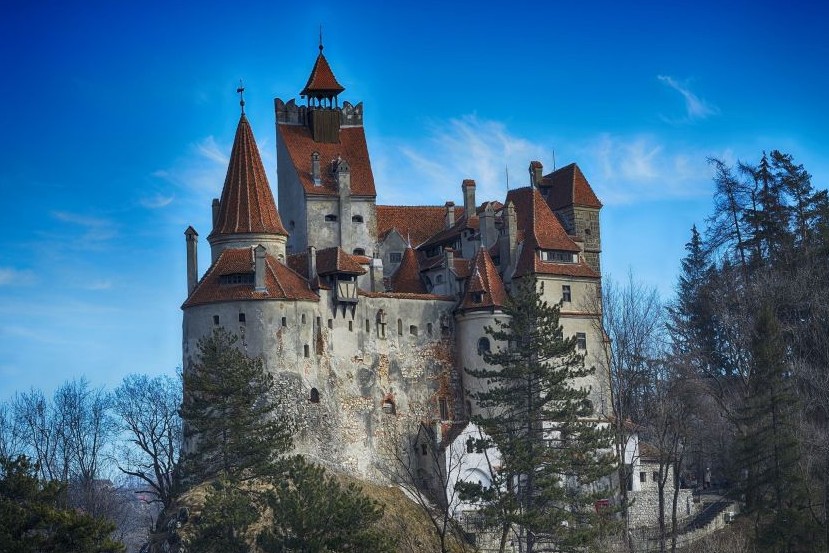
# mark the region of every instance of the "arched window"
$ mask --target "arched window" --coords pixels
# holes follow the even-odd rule
[[[491,350],[490,342],[487,337],[483,337],[478,340],[477,349],[479,355],[483,355],[485,353],[489,353]]]
[[[357,223],[363,223],[364,221],[363,216],[361,215],[353,215],[352,218],[352,222]]]
[[[318,391],[316,387],[312,388],[311,389],[309,399],[310,403],[319,403],[320,401],[320,396]]]
[[[329,214],[325,215],[325,221],[328,222],[336,222],[338,219],[337,215],[332,214]]]
[[[354,255],[365,256],[365,249],[361,248],[356,248],[352,251]]]

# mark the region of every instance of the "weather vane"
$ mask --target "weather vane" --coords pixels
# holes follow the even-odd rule
[[[240,96],[240,103],[242,114],[244,114],[244,109],[245,103],[243,95],[245,90],[244,85],[243,87],[243,82],[240,78],[239,86],[236,91]]]

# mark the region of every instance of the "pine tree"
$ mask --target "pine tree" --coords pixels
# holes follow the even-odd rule
[[[509,344],[507,348],[484,354],[485,361],[496,368],[467,371],[471,376],[488,382],[488,389],[472,394],[483,414],[473,416],[472,421],[484,430],[502,456],[495,486],[499,488],[495,494],[488,490],[478,490],[480,500],[490,499],[490,512],[495,511],[503,525],[517,526],[524,536],[527,553],[553,545],[560,551],[581,550],[596,537],[603,520],[595,509],[595,502],[612,494],[609,476],[617,469],[611,447],[610,429],[602,429],[588,418],[594,416],[588,389],[574,387],[574,380],[592,374],[593,369],[584,366],[584,358],[576,350],[576,337],[565,337],[559,322],[559,307],[544,303],[533,281],[520,281],[513,286],[512,297],[504,309],[505,317],[486,332],[495,342]]]
[[[185,439],[190,446],[188,453],[183,458],[184,478],[191,482],[204,481],[218,475],[234,480],[244,480],[268,474],[275,459],[291,447],[292,423],[278,413],[279,405],[274,399],[274,380],[260,358],[251,358],[237,347],[238,338],[222,329],[216,329],[210,337],[200,340],[198,362],[186,370],[183,375],[184,393],[181,415],[185,425]]]
[[[204,501],[204,506],[195,524],[195,530],[188,543],[188,550],[206,553],[246,553],[251,551],[249,529],[259,518],[262,508],[261,494],[251,492],[251,490],[242,488],[237,481],[221,477],[210,483],[210,490]]]

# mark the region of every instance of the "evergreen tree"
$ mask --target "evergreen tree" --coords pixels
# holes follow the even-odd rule
[[[115,525],[73,509],[65,509],[60,507],[64,502],[65,487],[57,482],[42,482],[36,477],[37,470],[24,455],[13,459],[0,457],[0,551],[8,553],[38,553],[47,551],[57,553],[121,553],[124,549],[123,545],[109,538]]]
[[[279,405],[274,399],[274,380],[260,358],[251,358],[236,346],[237,338],[223,329],[216,329],[210,337],[200,340],[198,362],[186,369],[183,376],[184,394],[181,415],[185,425],[185,438],[190,450],[183,458],[184,477],[195,483],[219,475],[232,480],[244,480],[268,474],[275,459],[291,447],[292,423],[278,413]]]
[[[596,537],[603,520],[594,507],[595,502],[613,493],[608,477],[617,469],[612,451],[610,429],[602,429],[587,418],[594,416],[588,389],[574,387],[574,380],[592,374],[593,369],[584,366],[584,358],[576,350],[576,337],[565,337],[559,322],[559,308],[543,302],[534,281],[515,281],[510,300],[504,310],[505,318],[485,331],[497,342],[510,345],[484,354],[485,362],[496,367],[468,371],[471,376],[489,383],[488,389],[472,394],[483,414],[471,417],[491,439],[502,457],[495,485],[497,493],[478,488],[478,498],[483,501],[490,500],[490,512],[495,511],[503,525],[516,526],[523,535],[527,553],[553,546],[559,551],[581,550]],[[475,495],[474,490],[466,490],[466,496]]]
[[[258,544],[266,553],[283,553],[367,552],[390,553],[394,551],[394,545],[376,525],[383,515],[382,506],[364,495],[356,484],[342,485],[333,477],[326,474],[323,468],[306,462],[302,457],[297,456],[286,461],[286,477],[274,483],[274,489],[267,494],[267,501],[273,514],[273,523],[258,536]]]
[[[195,531],[188,544],[188,550],[206,553],[248,553],[251,549],[249,542],[253,541],[249,534],[249,528],[258,520],[262,509],[260,495],[240,486],[238,482],[222,477],[210,483],[210,490],[205,498],[204,507],[195,523]]]

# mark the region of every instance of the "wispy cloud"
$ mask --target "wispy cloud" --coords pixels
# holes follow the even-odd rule
[[[213,136],[208,136],[203,139],[190,145],[186,154],[176,160],[170,167],[154,171],[151,176],[162,180],[180,190],[185,200],[190,198],[197,202],[204,202],[206,198],[213,197],[221,190],[229,160],[230,145],[220,145]],[[173,194],[159,194],[155,197],[142,200],[142,206],[153,208],[163,207],[173,201]]]
[[[156,195],[141,198],[139,201],[140,205],[148,209],[159,209],[167,206],[172,203],[175,198],[175,195],[170,195],[154,194]]]
[[[690,122],[705,119],[720,112],[717,107],[710,104],[692,92],[687,85],[679,82],[671,76],[663,75],[658,75],[657,79],[664,83],[668,87],[678,92],[684,99],[686,111],[684,122]],[[683,120],[668,120],[671,122],[683,122]]]
[[[559,166],[577,161],[605,205],[703,196],[709,193],[710,171],[705,158],[721,153],[673,146],[653,135],[604,133],[563,141],[550,138],[531,140],[510,133],[505,124],[471,115],[440,124],[432,123],[424,139],[412,145],[396,146],[393,140],[374,141],[383,144],[371,152],[381,203],[440,204],[447,200],[459,201],[461,179],[474,178],[477,184],[477,200],[503,199],[506,191],[505,167],[509,168],[510,188],[527,186],[529,182],[527,167],[532,159],[545,162],[545,172],[552,170],[550,160],[553,143],[566,145],[559,153]]]
[[[50,214],[57,220],[71,225],[83,229],[83,233],[78,239],[87,245],[100,244],[109,240],[117,236],[116,224],[112,220],[65,211],[54,211]]]
[[[0,267],[0,287],[5,286],[23,286],[33,284],[36,280],[34,272],[27,270],[21,270],[11,267]]]

